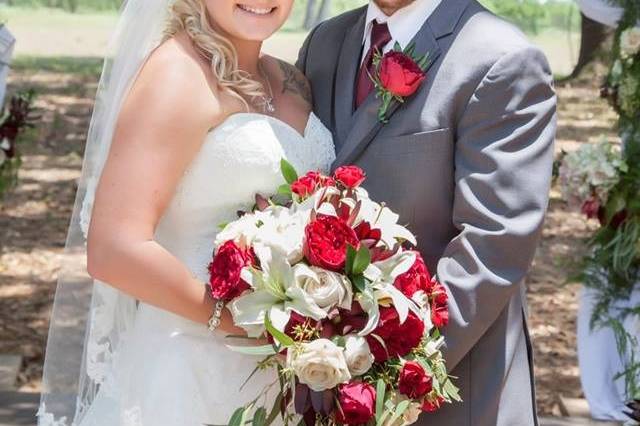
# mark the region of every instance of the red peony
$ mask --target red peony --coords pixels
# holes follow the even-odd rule
[[[334,173],[335,180],[341,183],[348,188],[355,188],[359,186],[363,183],[366,178],[364,171],[360,167],[350,165],[338,167]]]
[[[399,392],[407,396],[412,399],[417,399],[422,397],[432,391],[432,378],[426,373],[424,369],[419,363],[412,361],[406,361],[402,369],[399,378]]]
[[[325,176],[318,172],[314,171],[310,171],[305,175],[299,178],[291,184],[291,191],[301,197],[306,197],[315,192],[318,187],[325,186],[329,186],[335,183],[332,178]]]
[[[383,362],[391,357],[404,356],[408,354],[412,349],[418,346],[424,334],[424,324],[418,316],[410,311],[407,318],[403,324],[400,324],[398,313],[394,307],[382,307],[380,310],[380,320],[377,327],[372,333],[382,339],[386,346],[386,350],[377,339],[370,334],[366,338],[376,362]]]
[[[255,264],[255,259],[251,249],[242,249],[233,241],[227,241],[219,247],[212,261],[208,267],[210,275],[209,283],[211,287],[211,294],[214,298],[229,301],[238,296],[250,287],[245,281],[241,279],[240,274],[244,267]]]
[[[411,268],[406,272],[397,277],[394,283],[395,287],[404,293],[407,297],[411,298],[417,291],[422,290],[428,295],[431,293],[433,284],[432,283],[432,278],[424,261],[419,252],[415,251],[416,259]]]
[[[438,410],[445,401],[445,400],[442,396],[438,396],[434,398],[426,398],[423,403],[422,407],[422,411],[427,412],[434,412]]]
[[[336,421],[342,424],[353,425],[366,424],[374,415],[374,410],[376,395],[375,389],[370,385],[366,383],[353,382],[347,384],[341,385],[338,391],[338,396],[339,406],[336,410]]]
[[[433,289],[431,307],[431,318],[433,323],[437,328],[441,328],[447,325],[449,320],[448,303],[448,296],[445,287],[439,283],[435,283]]]
[[[401,52],[395,51],[391,51],[382,56],[380,67],[380,80],[382,87],[395,96],[406,97],[414,94],[420,85],[426,77],[425,73],[412,58]]]
[[[335,216],[323,215],[318,215],[315,220],[309,223],[305,230],[305,238],[303,250],[306,258],[312,265],[333,271],[340,271],[345,267],[347,245],[351,245],[355,248],[359,248],[359,242],[355,231],[343,220]]]

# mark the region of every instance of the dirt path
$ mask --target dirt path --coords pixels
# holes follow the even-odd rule
[[[99,64],[93,60],[82,62],[77,61],[23,64],[11,81],[11,88],[35,87],[40,94],[38,104],[44,114],[38,129],[22,147],[25,154],[18,187],[0,203],[0,353],[22,353],[26,359],[20,380],[23,389],[38,389],[41,365],[58,265],[75,191],[75,181],[79,175],[84,136],[90,115]],[[560,201],[558,191],[554,189],[543,238],[529,278],[530,325],[535,347],[538,396],[541,412],[545,414],[557,413],[556,401],[559,394],[577,396],[581,394],[575,347],[575,322],[579,284],[563,285],[567,275],[566,258],[579,256],[589,229],[580,216],[569,212]],[[615,118],[604,102],[598,99],[597,78],[589,78],[570,87],[560,87],[558,148],[572,149],[580,143],[596,141],[603,132],[610,138],[615,137],[611,129]]]

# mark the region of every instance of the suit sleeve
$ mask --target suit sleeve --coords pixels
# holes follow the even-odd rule
[[[496,320],[520,287],[535,253],[548,203],[553,157],[553,147],[556,125],[556,100],[551,73],[544,55],[535,48],[526,47],[502,56],[490,69],[478,85],[460,117],[456,131],[455,164],[455,189],[452,221],[460,233],[448,244],[437,266],[438,279],[446,286],[449,296],[450,320],[444,331],[446,339],[445,354],[450,371],[458,364]]]
[[[306,75],[307,58],[309,54],[309,50],[312,39],[315,34],[317,30],[322,24],[322,23],[311,30],[300,49],[298,54],[298,58],[295,65],[302,73]]]

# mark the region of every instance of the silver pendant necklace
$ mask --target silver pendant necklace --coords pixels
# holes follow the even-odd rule
[[[262,62],[258,62],[258,68],[261,75],[263,79],[266,83],[269,94],[268,96],[261,96],[264,110],[267,114],[273,114],[277,111],[274,105],[274,99],[272,87],[270,82],[262,66]]]

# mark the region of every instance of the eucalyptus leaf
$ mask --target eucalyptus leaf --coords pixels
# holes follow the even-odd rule
[[[264,426],[266,421],[267,413],[266,409],[263,407],[259,407],[256,411],[252,420],[252,426]]]
[[[383,380],[379,379],[376,385],[376,397],[375,416],[377,424],[381,420],[383,413],[384,405],[384,401],[386,386]]]
[[[240,426],[242,425],[242,421],[246,408],[247,407],[241,407],[237,409],[236,409],[232,415],[229,422],[228,426]]]

